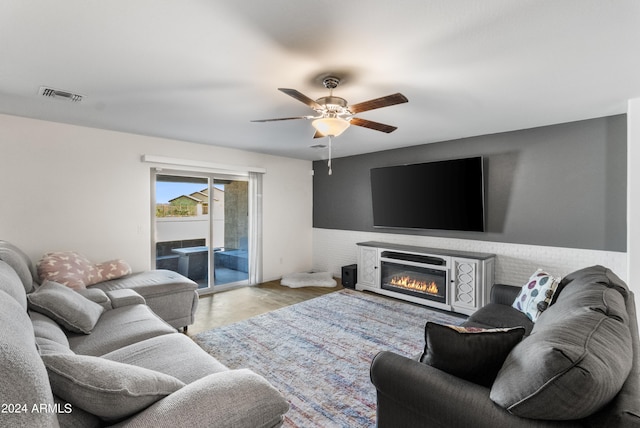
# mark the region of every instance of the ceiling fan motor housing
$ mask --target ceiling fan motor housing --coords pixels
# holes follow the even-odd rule
[[[340,81],[340,79],[336,77],[330,76],[327,77],[323,79],[323,84],[325,88],[330,89],[334,89],[339,85]]]
[[[317,98],[316,102],[324,107],[324,111],[328,113],[344,114],[348,114],[350,113],[347,108],[347,101],[341,97],[329,96]]]

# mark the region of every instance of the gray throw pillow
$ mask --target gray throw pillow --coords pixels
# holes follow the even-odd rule
[[[73,290],[63,285],[50,281],[45,281],[37,290],[27,296],[29,309],[41,313],[52,319],[71,332],[89,334],[95,326],[104,310],[102,306],[89,300]]]
[[[174,377],[152,370],[108,360],[98,357],[70,354],[44,354],[42,358],[47,369],[53,393],[70,403],[105,420],[115,420],[127,417],[140,411],[166,396],[182,388],[185,384]]]

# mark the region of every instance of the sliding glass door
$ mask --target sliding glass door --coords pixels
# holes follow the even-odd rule
[[[213,214],[215,246],[213,250],[214,266],[214,283],[216,287],[227,284],[246,283],[249,277],[248,216],[248,181],[244,181],[219,178],[215,178],[213,186],[217,191],[218,201],[213,203],[216,208]]]
[[[222,290],[248,283],[249,273],[249,239],[248,180],[228,175],[210,174],[163,170],[154,172],[154,220],[153,249],[155,261],[155,268],[173,270],[197,282],[201,293]]]

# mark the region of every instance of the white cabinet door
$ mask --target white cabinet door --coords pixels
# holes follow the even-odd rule
[[[378,287],[378,249],[373,247],[360,246],[358,256],[358,286]]]
[[[463,314],[475,311],[480,307],[482,298],[480,292],[482,285],[478,275],[481,269],[478,260],[457,258],[452,258],[452,265],[451,269],[452,281],[452,287],[451,304],[455,309],[462,310]]]

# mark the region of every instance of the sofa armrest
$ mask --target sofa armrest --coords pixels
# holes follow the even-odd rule
[[[289,409],[289,405],[282,395],[262,377],[247,369],[220,372],[209,375],[186,386],[157,402],[140,413],[116,425],[117,427],[144,428],[152,426],[190,427],[213,426],[223,428],[242,427],[268,428],[281,426],[284,415]]]
[[[379,428],[404,426],[411,427],[423,426],[433,428],[502,428],[525,427],[558,427],[557,423],[524,419],[512,415],[492,402],[489,397],[490,389],[461,379],[425,364],[391,352],[385,351],[379,353],[374,359],[371,366],[371,380],[377,390],[377,424]]]
[[[514,286],[510,285],[500,284],[493,284],[491,291],[491,302],[511,306],[515,300],[521,290],[521,287]]]
[[[138,304],[146,304],[145,299],[139,294],[133,290],[129,289],[119,289],[115,290],[106,291],[106,295],[110,298],[111,302],[113,308]]]
[[[82,289],[75,290],[84,297],[102,306],[106,310],[112,309],[111,301],[105,292],[102,290],[94,288],[88,288]]]

